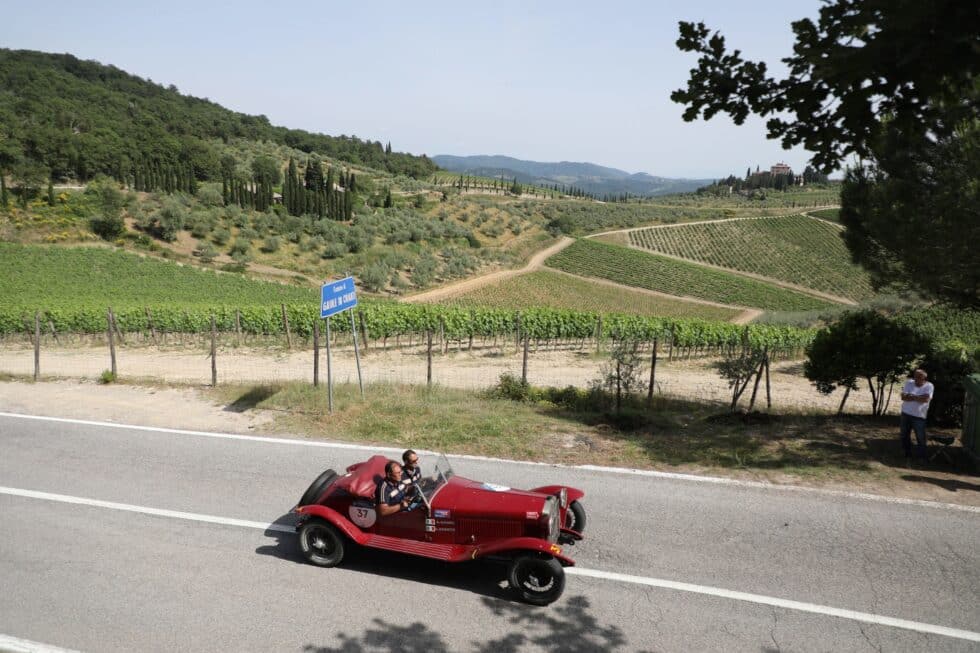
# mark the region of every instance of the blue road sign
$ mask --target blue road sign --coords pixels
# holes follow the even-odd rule
[[[321,318],[325,318],[348,309],[354,308],[357,304],[356,291],[353,276],[341,280],[324,284],[321,288]]]

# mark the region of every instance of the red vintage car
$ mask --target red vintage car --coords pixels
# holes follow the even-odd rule
[[[544,606],[558,599],[564,588],[564,567],[574,565],[561,546],[581,540],[587,516],[580,500],[585,494],[577,489],[558,485],[522,490],[466,479],[455,475],[445,456],[439,456],[411,493],[412,505],[409,510],[382,517],[377,513],[374,498],[378,483],[383,479],[387,457],[379,455],[349,467],[343,475],[327,469],[310,485],[297,506],[299,545],[305,558],[315,566],[334,567],[342,561],[346,547],[352,544],[451,562],[485,559],[503,560],[508,566],[508,582],[523,601]]]

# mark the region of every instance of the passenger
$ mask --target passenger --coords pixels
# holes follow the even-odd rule
[[[419,465],[419,458],[414,450],[409,449],[404,452],[402,456],[403,462],[403,474],[402,483],[406,488],[410,485],[417,485],[421,477],[421,471]]]
[[[411,503],[406,496],[404,488],[401,483],[402,479],[402,467],[395,461],[388,461],[385,467],[385,478],[378,483],[375,495],[375,502],[379,516],[388,516],[406,510]]]

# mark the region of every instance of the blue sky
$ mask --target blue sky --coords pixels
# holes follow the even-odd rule
[[[33,1],[8,4],[0,21],[0,46],[66,53],[99,61],[245,113],[266,115],[274,124],[391,142],[394,149],[419,154],[500,154],[541,161],[584,161],[667,177],[718,177],[783,160],[800,172],[808,157],[803,149],[783,150],[778,142],[766,140],[763,122],[754,118],[737,127],[726,116],[685,124],[681,106],[669,101],[670,91],[684,86],[697,57],[676,50],[678,20],[704,21],[750,58],[767,60],[774,72],[783,70],[778,60],[792,52],[791,20],[818,15],[819,0],[764,3],[688,0],[684,2],[500,2],[472,4],[461,2],[192,3],[175,0],[162,3]]]

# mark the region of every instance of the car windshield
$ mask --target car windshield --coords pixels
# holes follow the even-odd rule
[[[427,503],[431,503],[433,497],[439,489],[445,485],[454,474],[451,466],[444,454],[438,454],[431,457],[431,460],[426,460],[427,457],[422,457],[421,466],[422,476],[418,484],[424,496]]]

